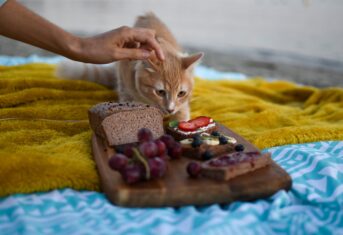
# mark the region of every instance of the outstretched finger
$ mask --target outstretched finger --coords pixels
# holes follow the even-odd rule
[[[133,38],[134,40],[142,43],[145,44],[150,47],[156,52],[157,56],[160,60],[164,60],[165,58],[162,49],[160,45],[157,41],[155,37],[155,34],[153,30],[137,28],[133,30]]]
[[[119,48],[121,49],[117,49],[114,55],[116,61],[117,60],[122,60],[126,59],[137,60],[143,60],[148,59],[151,55],[151,51],[150,51],[143,49],[139,49]]]

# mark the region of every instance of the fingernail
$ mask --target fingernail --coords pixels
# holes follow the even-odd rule
[[[143,57],[145,58],[149,58],[151,54],[151,52],[149,51],[143,51]]]

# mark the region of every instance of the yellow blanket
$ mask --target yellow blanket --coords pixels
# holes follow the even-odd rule
[[[98,190],[99,181],[94,163],[92,159],[90,142],[91,134],[88,124],[87,110],[94,104],[104,101],[116,99],[116,94],[112,91],[96,84],[84,81],[68,81],[56,79],[53,75],[54,66],[43,64],[33,64],[29,65],[9,67],[0,66],[0,196],[16,193],[27,193],[67,187],[78,189]],[[228,81],[208,81],[197,78],[193,98],[191,104],[193,117],[201,115],[208,115],[242,135],[259,147],[263,148],[280,145],[327,140],[343,140],[343,89],[336,88],[318,89],[311,87],[305,87],[282,81],[274,82],[268,82],[261,79],[254,79],[242,82]]]

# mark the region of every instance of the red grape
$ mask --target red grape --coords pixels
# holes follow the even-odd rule
[[[140,164],[129,164],[131,165],[127,165],[121,172],[122,177],[125,182],[130,184],[138,182],[143,180],[145,175],[145,171],[143,166]]]
[[[148,163],[150,170],[150,174],[151,178],[158,178],[162,177],[165,173],[167,168],[167,164],[166,163],[163,159],[156,157],[152,158],[151,157],[148,161]]]
[[[174,138],[170,135],[164,135],[160,137],[160,139],[166,146],[168,150],[173,146],[175,142]]]
[[[140,145],[139,148],[140,153],[144,155],[147,158],[151,158],[156,156],[158,151],[158,149],[156,145],[153,141],[149,141],[151,142],[145,142]]]
[[[182,152],[182,145],[178,142],[174,142],[173,146],[172,147],[168,149],[168,154],[172,159],[175,158],[179,158],[181,156]]]
[[[167,162],[168,161],[170,160],[170,157],[166,154],[162,155],[156,156]]]
[[[158,139],[154,141],[157,147],[158,151],[157,150],[157,155],[161,156],[165,154],[166,152],[166,146],[164,142],[159,139]]]
[[[196,177],[200,175],[201,169],[201,165],[199,163],[195,162],[190,162],[187,166],[187,173],[192,177]]]
[[[131,144],[127,144],[129,145],[125,145],[124,150],[125,151],[123,151],[125,155],[129,158],[132,158],[133,156],[133,152],[132,148],[135,147]]]
[[[125,155],[121,154],[114,154],[110,159],[108,163],[110,167],[114,170],[119,171],[124,168],[127,164],[128,163],[128,159]]]
[[[152,133],[149,129],[145,128],[141,128],[138,132],[138,141],[141,143],[151,141],[153,140],[153,135]]]

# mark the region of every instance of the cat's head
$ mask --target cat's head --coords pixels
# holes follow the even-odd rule
[[[158,105],[163,110],[166,115],[172,115],[179,111],[182,106],[186,105],[191,96],[194,82],[193,73],[193,65],[202,58],[203,53],[198,53],[190,56],[178,53],[174,53],[171,51],[164,51],[165,59],[162,63],[156,59],[151,59],[144,61],[137,62],[135,69],[136,73],[135,84],[137,90],[147,103]]]

